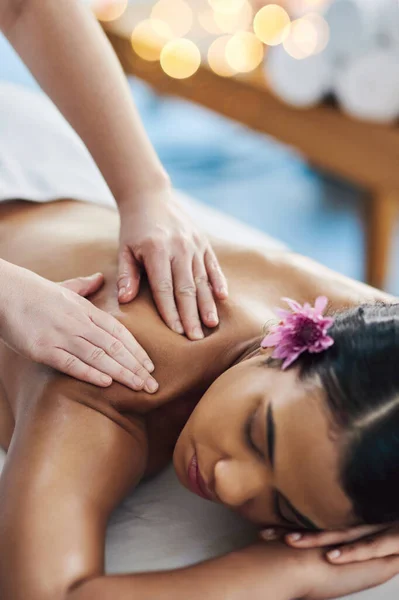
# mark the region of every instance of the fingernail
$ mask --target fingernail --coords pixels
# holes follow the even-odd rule
[[[108,385],[111,384],[112,380],[113,379],[109,376],[105,375],[101,375],[101,382]]]
[[[145,360],[144,362],[144,366],[148,372],[153,372],[155,368],[152,362],[148,360]]]
[[[207,318],[208,322],[214,323],[217,324],[218,322],[218,318],[215,312],[210,312],[209,314],[208,312]]]
[[[182,323],[180,321],[176,321],[174,325],[174,331],[180,334],[182,334],[184,333],[184,329]]]
[[[287,535],[287,538],[292,542],[296,542],[302,539],[303,537],[303,535],[298,533],[295,533]]]
[[[192,337],[197,340],[203,339],[204,337],[204,335],[202,329],[199,327],[195,327],[192,333]]]
[[[138,387],[142,387],[144,384],[144,380],[138,376],[137,375],[133,375],[133,381],[134,385]]]
[[[120,288],[118,293],[119,297],[120,297],[124,296],[126,292],[126,288],[125,287],[121,287],[123,288]]]
[[[337,549],[332,551],[331,551],[327,553],[328,558],[332,560],[335,560],[340,557],[342,553],[341,552],[341,551]]]
[[[150,378],[149,377],[146,381],[145,388],[148,392],[152,393],[156,391],[158,389],[158,385],[156,381],[154,379]]]
[[[273,529],[267,529],[260,532],[260,536],[266,541],[270,541],[276,539],[277,535],[276,536],[276,531]]]
[[[228,295],[228,291],[226,286],[222,286],[218,288],[219,295],[220,294],[224,296],[226,296]]]

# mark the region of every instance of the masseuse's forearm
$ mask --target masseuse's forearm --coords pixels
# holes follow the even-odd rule
[[[123,203],[128,196],[129,202],[140,201],[140,195],[169,185],[168,178],[147,136],[131,97],[126,78],[108,40],[88,8],[81,4],[79,0],[8,0],[8,15],[0,10],[0,28],[28,67],[42,88],[54,102],[83,140],[101,171],[118,203]]]
[[[10,287],[10,281],[12,274],[13,270],[18,267],[7,261],[0,258],[0,281],[2,282],[0,286],[0,338],[2,337],[2,333],[5,326],[7,326],[7,321],[6,317],[7,313],[7,309],[9,309]]]

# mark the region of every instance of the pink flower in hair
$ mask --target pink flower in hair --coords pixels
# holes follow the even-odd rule
[[[308,302],[302,306],[297,302],[288,298],[281,298],[288,303],[292,311],[277,309],[277,314],[282,320],[279,324],[272,327],[270,332],[261,342],[262,348],[275,347],[271,358],[285,359],[282,366],[283,370],[287,369],[303,352],[318,353],[328,349],[335,341],[326,333],[334,322],[334,318],[323,317],[323,313],[326,308],[328,300],[325,296],[321,296],[316,299],[314,308]]]

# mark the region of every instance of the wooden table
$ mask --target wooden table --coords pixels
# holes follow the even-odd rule
[[[365,279],[371,284],[383,288],[386,278],[399,194],[399,127],[391,127],[352,120],[334,107],[326,105],[304,110],[295,109],[284,104],[269,91],[262,69],[245,76],[225,78],[215,74],[207,65],[204,59],[196,74],[189,78],[181,80],[173,79],[164,73],[158,62],[149,62],[140,58],[133,50],[130,41],[133,24],[142,18],[132,6],[118,22],[103,26],[126,73],[134,75],[150,84],[157,92],[184,98],[200,104],[253,129],[267,134],[298,149],[315,166],[344,178],[362,187],[365,193],[366,263]]]

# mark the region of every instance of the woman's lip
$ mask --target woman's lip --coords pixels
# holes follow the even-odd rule
[[[196,453],[195,452],[189,464],[188,471],[188,478],[190,486],[190,490],[201,497],[206,498],[204,499],[213,500],[202,477],[199,470],[198,465]]]

